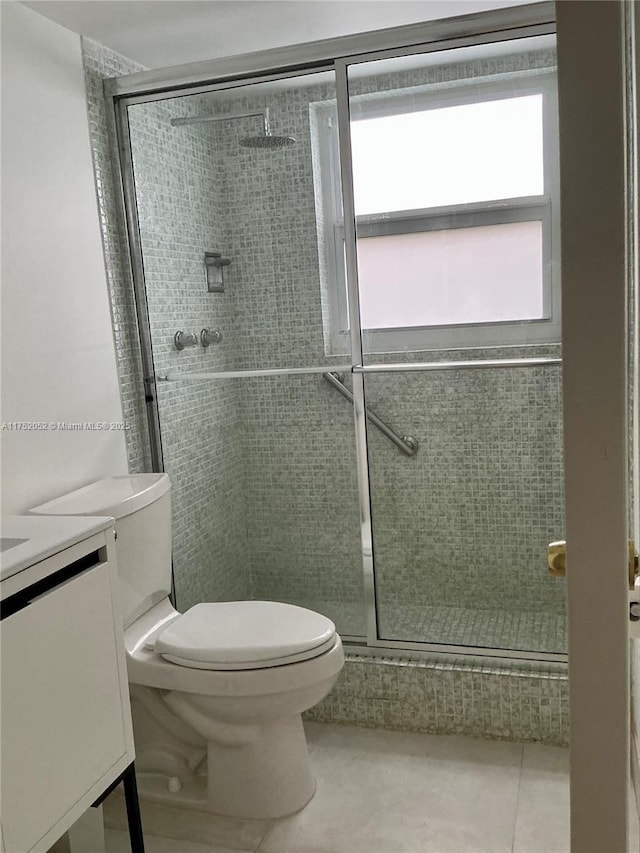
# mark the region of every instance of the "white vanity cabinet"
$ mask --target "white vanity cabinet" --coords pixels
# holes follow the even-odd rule
[[[128,686],[118,594],[113,525],[110,519],[15,517],[3,528],[3,534],[27,541],[7,549],[0,586],[1,602],[1,751],[2,839],[5,853],[45,852],[133,764],[134,752]],[[15,561],[11,564],[11,550],[20,554],[47,526],[58,529],[57,544],[66,535],[65,547],[15,571]]]

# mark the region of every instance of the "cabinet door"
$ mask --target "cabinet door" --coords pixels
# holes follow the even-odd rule
[[[109,563],[102,563],[50,591],[2,621],[2,676],[1,721],[3,736],[1,764],[4,845],[7,853],[27,853],[127,751],[126,726],[122,704],[110,576],[113,569]]]

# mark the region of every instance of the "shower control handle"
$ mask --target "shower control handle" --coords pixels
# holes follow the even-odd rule
[[[200,341],[201,345],[205,348],[214,343],[220,343],[222,340],[222,332],[219,330],[210,331],[209,329],[203,328],[200,333]]]
[[[199,342],[198,336],[193,333],[186,333],[180,330],[175,333],[173,340],[176,350],[181,351],[187,347],[196,346]]]

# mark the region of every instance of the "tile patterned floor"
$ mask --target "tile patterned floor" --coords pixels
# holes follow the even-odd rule
[[[403,733],[318,723],[306,724],[318,789],[312,801],[298,814],[278,821],[239,821],[143,806],[148,853],[228,853],[248,850],[254,853],[566,853],[568,849],[568,750],[541,745],[498,742],[461,737]],[[105,805],[108,853],[124,853],[128,851],[121,800],[111,797]]]
[[[448,644],[544,652],[566,652],[566,619],[564,615],[493,610],[472,611],[464,608],[442,607],[395,606],[389,605],[380,615],[380,634],[384,638],[425,642],[444,642]]]

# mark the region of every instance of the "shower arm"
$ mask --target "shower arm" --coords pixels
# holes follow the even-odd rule
[[[418,441],[414,436],[406,435],[401,437],[375,414],[367,408],[365,410],[367,419],[376,427],[394,444],[407,456],[411,456],[415,455],[419,446]],[[353,394],[343,383],[344,375],[335,371],[333,372],[324,372],[322,375],[325,380],[346,399],[353,404],[354,400]]]
[[[205,123],[225,121],[248,118],[261,117],[263,124],[263,132],[266,136],[270,136],[271,132],[269,116],[269,109],[267,108],[261,111],[214,116],[201,116],[172,118],[170,122],[172,126],[180,126]]]

